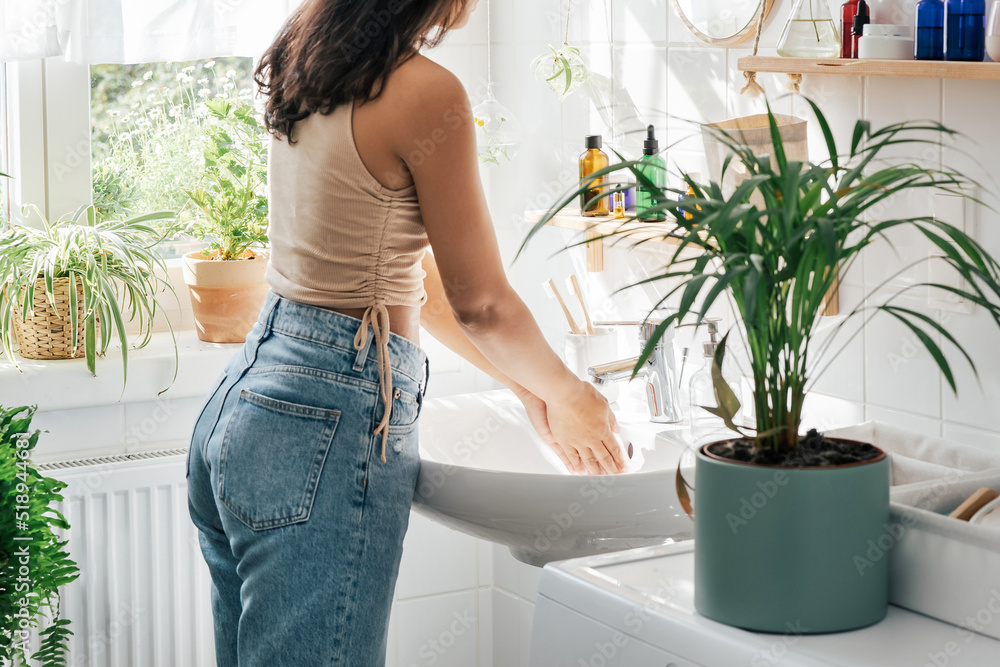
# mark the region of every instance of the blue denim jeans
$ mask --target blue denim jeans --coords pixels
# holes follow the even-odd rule
[[[381,436],[372,434],[383,414],[374,335],[360,352],[353,345],[360,320],[279,297],[270,291],[257,322],[208,394],[194,428],[188,458],[189,512],[199,531],[200,546],[211,574],[217,660],[219,667],[310,667],[317,666],[372,667],[384,665],[388,621],[410,507],[419,469],[417,421],[426,387],[427,361],[421,348],[394,333],[388,340],[394,386],[386,463],[380,462]]]

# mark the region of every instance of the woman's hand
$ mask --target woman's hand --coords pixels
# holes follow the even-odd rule
[[[548,421],[546,403],[523,388],[515,393],[525,409],[531,425],[542,440],[551,447],[569,471],[575,473],[586,473],[586,470],[576,450],[562,447],[555,439],[549,426]]]
[[[580,462],[588,474],[610,474],[623,472],[626,466],[625,455],[615,435],[618,431],[617,423],[606,399],[588,382],[578,381],[561,400],[541,404],[545,406],[545,416],[551,441],[557,443],[556,450],[564,461]]]

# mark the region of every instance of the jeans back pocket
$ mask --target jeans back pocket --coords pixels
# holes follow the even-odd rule
[[[263,530],[308,520],[319,479],[340,417],[339,411],[313,407],[276,399],[243,389],[227,425],[220,451],[218,483],[218,497],[231,513],[251,529]]]

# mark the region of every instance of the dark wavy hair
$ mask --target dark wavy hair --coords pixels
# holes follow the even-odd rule
[[[437,45],[463,14],[471,0],[306,0],[290,17],[262,58],[254,74],[254,79],[267,99],[264,116],[267,129],[277,137],[286,136],[291,143],[294,124],[314,113],[329,114],[340,105],[357,100],[370,101],[379,98],[386,79],[394,69],[418,53],[421,47]]]

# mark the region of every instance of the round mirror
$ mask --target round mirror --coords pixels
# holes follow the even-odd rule
[[[753,34],[762,2],[765,19],[774,0],[671,0],[677,14],[691,32],[704,41],[718,46],[728,46],[744,41]]]

